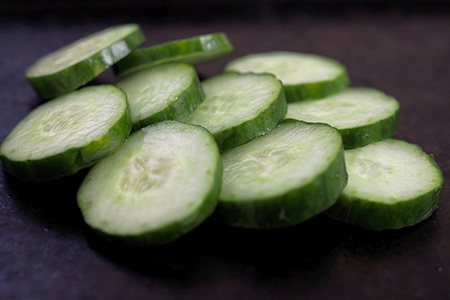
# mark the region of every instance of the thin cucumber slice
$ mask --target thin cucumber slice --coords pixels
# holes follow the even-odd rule
[[[135,50],[123,60],[113,67],[116,73],[122,76],[128,74],[138,71],[153,65],[168,62],[183,62],[191,64],[198,64],[214,60],[224,56],[233,51],[233,46],[225,33],[212,33],[196,36],[184,39],[176,40],[148,47]]]
[[[221,159],[217,145],[211,135],[203,127],[172,121],[164,121],[134,132],[129,138],[124,146],[113,155],[101,161],[90,170],[78,191],[77,200],[85,221],[96,232],[108,239],[130,245],[140,246],[167,243],[192,230],[210,215],[216,206],[219,193],[222,173]]]
[[[287,104],[282,85],[272,74],[230,74],[217,75],[206,80],[202,84],[206,97],[204,101],[188,119],[187,122],[203,126],[211,132],[223,150],[231,148],[245,143],[256,137],[264,134],[270,131],[278,125],[285,117],[287,110]]]
[[[342,136],[345,149],[350,149],[367,145],[367,144],[385,139],[390,138],[394,135],[397,127],[397,120],[399,108],[399,102],[394,98],[389,96],[382,92],[372,88],[352,87],[343,91],[321,99],[305,101],[294,103],[289,103],[288,110],[286,118],[291,118],[301,120],[308,122],[321,122],[326,123],[338,129]]]
[[[130,75],[118,81],[116,85],[125,91],[128,96],[128,100],[132,114],[133,129],[136,130],[142,127],[165,120],[175,120],[182,121],[186,120],[204,99],[204,93],[199,79],[195,69],[191,65],[180,63],[168,63],[155,66]]]
[[[126,24],[124,25],[110,27],[104,30],[91,34],[72,43],[41,58],[26,70],[25,76],[41,98],[47,99],[62,95],[75,90],[84,85],[118,61],[125,57],[145,40],[145,36],[138,25],[134,24]]]
[[[335,219],[351,224],[373,230],[396,229],[414,225],[429,217],[436,210],[443,183],[443,174],[432,156],[425,153],[419,146],[398,139],[388,139],[359,148],[345,151],[345,155],[349,178],[348,183],[337,203],[326,214]]]
[[[255,139],[244,145],[226,151],[222,154],[223,166],[223,181],[219,204],[215,216],[218,220],[233,226],[251,228],[275,228],[295,225],[316,215],[327,209],[336,202],[347,181],[342,140],[337,130],[325,124],[311,124],[294,120],[288,120],[269,133]]]
[[[47,181],[74,174],[80,169],[91,166],[92,164],[116,151],[125,141],[131,130],[131,116],[127,101],[126,94],[118,88],[111,85],[100,85],[85,88],[54,99],[37,107],[15,126],[5,139],[0,147],[0,157],[4,170],[23,180],[30,181]]]
[[[288,102],[293,102],[311,99],[318,99],[340,91],[346,88],[349,83],[349,78],[345,66],[339,62],[330,58],[316,55],[293,52],[276,51],[274,52],[268,52],[251,54],[235,59],[227,64],[224,71],[244,73],[250,72],[259,73],[271,73],[281,80],[285,88],[286,97]]]

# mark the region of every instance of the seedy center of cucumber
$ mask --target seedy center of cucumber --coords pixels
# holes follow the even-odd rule
[[[169,181],[173,174],[176,170],[176,166],[174,165],[173,161],[165,158],[158,157],[136,156],[126,167],[122,174],[119,184],[122,192],[128,196],[132,196],[137,197],[153,189],[158,189],[168,181]]]

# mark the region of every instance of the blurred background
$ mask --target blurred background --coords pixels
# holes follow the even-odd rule
[[[335,12],[345,10],[358,10],[383,11],[390,10],[415,11],[435,11],[450,10],[450,1],[444,0],[227,0],[192,0],[188,1],[172,0],[101,0],[97,1],[83,0],[71,1],[67,0],[47,1],[25,0],[2,0],[0,4],[0,15],[5,16],[21,15],[29,17],[56,14],[76,15],[83,14],[131,14],[157,20],[171,18],[205,20],[220,17],[249,17],[254,18],[261,17],[265,18],[270,16],[277,17],[283,17],[286,13],[307,12],[313,11],[320,12]]]

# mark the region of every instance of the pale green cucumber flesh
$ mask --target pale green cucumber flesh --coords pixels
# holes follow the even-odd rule
[[[172,121],[164,121],[141,129],[131,134],[125,145],[114,154],[98,163],[89,171],[78,192],[77,200],[85,221],[94,230],[108,239],[131,245],[143,245],[167,243],[192,230],[210,215],[216,206],[220,188],[222,168],[219,150],[212,136],[203,127]]]
[[[131,51],[137,47],[145,40],[145,36],[138,25],[134,24],[125,24],[127,25],[114,26],[89,35],[74,42],[60,49],[50,53],[39,59],[31,66],[26,71],[25,76],[41,98],[47,99],[62,95],[72,91],[84,85],[111,66],[128,55]]]
[[[223,152],[222,157],[224,171],[222,187],[219,204],[215,216],[219,220],[232,226],[252,228],[273,228],[291,226],[306,220],[322,212],[335,203],[346,183],[347,179],[341,138],[337,130],[325,124],[310,124],[294,120],[284,122],[274,130],[243,145]]]
[[[202,86],[206,96],[205,99],[187,120],[187,122],[205,127],[214,137],[223,150],[238,146],[247,142],[258,136],[265,134],[277,126],[285,117],[287,110],[287,104],[284,95],[282,84],[273,75],[267,74],[220,74],[208,79],[203,82]]]
[[[427,218],[434,212],[437,206],[443,182],[443,174],[431,155],[425,153],[419,146],[398,139],[389,139],[370,144],[364,147],[345,151],[345,155],[349,178],[348,183],[337,203],[326,213],[331,217],[350,224],[373,230],[396,229],[414,225]]]
[[[34,181],[43,181],[55,179],[73,174],[82,168],[90,166],[99,160],[117,150],[124,142],[131,130],[131,117],[125,93],[112,85],[97,86],[87,87],[63,96],[56,98],[37,107],[18,123],[7,136],[0,147],[0,156],[4,169],[20,179]]]
[[[137,49],[124,59],[114,66],[116,73],[122,76],[141,70],[154,65],[169,62],[183,62],[191,64],[199,64],[217,59],[233,51],[233,46],[225,33],[212,33],[168,42],[144,48]]]
[[[119,80],[116,85],[126,92],[131,110],[132,114],[132,121],[134,130],[165,120],[175,120],[182,121],[186,120],[204,99],[204,95],[202,87],[195,69],[190,65],[182,63],[169,63],[165,64],[157,65],[130,75]]]
[[[288,110],[286,118],[291,118],[301,120],[308,122],[317,122],[326,123],[338,129],[342,136],[345,150],[363,146],[378,141],[392,137],[396,131],[399,106],[399,102],[395,99],[376,89],[359,87],[352,87],[343,91],[321,99],[289,103]]]
[[[286,97],[288,102],[295,102],[310,99],[318,99],[345,89],[349,83],[349,78],[345,66],[336,60],[327,57],[303,53],[278,51],[251,54],[240,57],[228,63],[225,69],[226,72],[253,73],[272,73],[282,82],[285,88]]]

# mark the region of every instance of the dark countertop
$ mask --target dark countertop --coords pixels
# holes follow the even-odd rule
[[[234,53],[218,61],[198,66],[201,77],[207,77],[219,73],[228,60],[254,51],[289,50],[322,54],[339,60],[347,66],[353,85],[378,88],[398,98],[401,105],[397,137],[422,146],[426,152],[433,153],[444,173],[445,183],[438,210],[429,219],[413,227],[394,231],[370,232],[333,221],[321,215],[292,228],[273,231],[260,231],[233,229],[208,221],[192,232],[169,245],[139,249],[132,249],[110,244],[91,234],[84,224],[75,202],[75,194],[84,172],[57,182],[39,184],[23,183],[0,172],[0,298],[5,299],[341,299],[450,299],[450,135],[450,38],[449,33],[450,13],[436,11],[424,13],[394,10],[314,13],[286,11],[254,17],[249,13],[201,19],[198,14],[194,20],[170,18],[152,19],[140,14],[91,15],[7,16],[0,17],[0,77],[1,81],[0,140],[40,101],[24,78],[23,72],[37,58],[84,35],[111,25],[128,22],[138,22],[148,35],[147,45],[210,32],[225,31],[235,46]],[[93,83],[105,83],[115,80],[111,71],[100,75]]]

